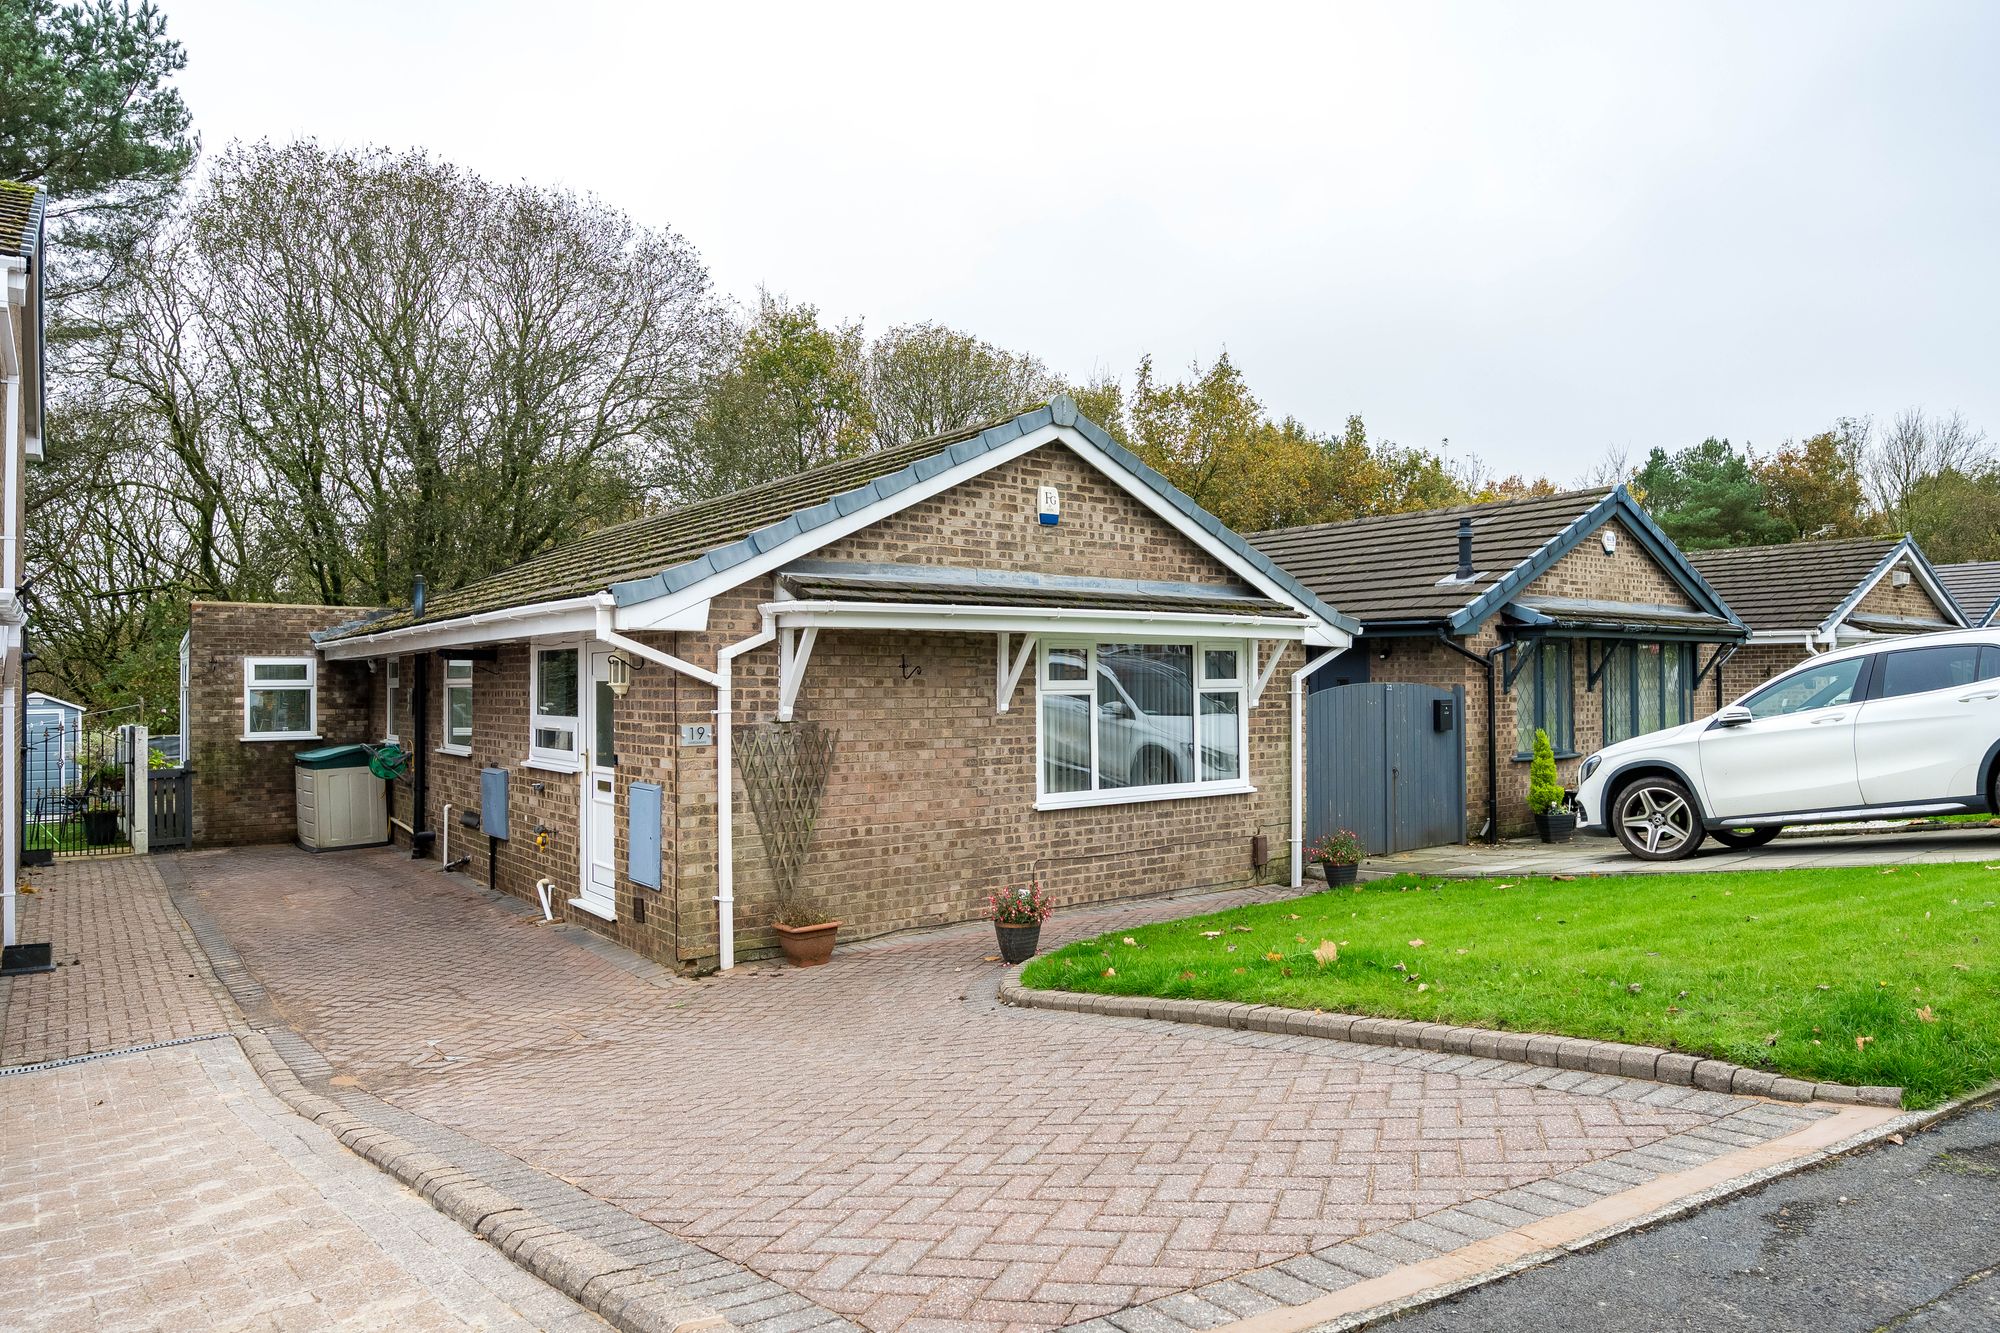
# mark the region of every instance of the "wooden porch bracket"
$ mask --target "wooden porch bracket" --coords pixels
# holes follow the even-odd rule
[[[803,629],[779,629],[780,667],[780,694],[777,719],[783,722],[792,721],[795,701],[816,641],[818,626],[808,626]]]
[[[1032,634],[1023,635],[1019,652],[1010,659],[1010,633],[1002,632],[997,635],[996,676],[996,714],[1006,714],[1010,709],[1011,699],[1027,664],[1035,654],[1039,636]]]

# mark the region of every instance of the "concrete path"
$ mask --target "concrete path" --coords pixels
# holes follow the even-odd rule
[[[238,1329],[603,1330],[605,1326],[281,1104],[252,1070],[236,1040],[243,1023],[173,909],[152,862],[126,856],[36,872],[37,893],[21,898],[23,937],[55,943],[56,972],[0,980],[0,1146],[0,1259],[10,1277],[0,1287],[0,1328],[63,1330]]]
[[[2000,1328],[2000,1109],[1988,1107],[1942,1123],[1933,1129],[1774,1183],[1764,1190],[1487,1287],[1396,1321],[1400,1333],[1668,1333],[1677,1329],[1698,1333],[1854,1333],[1887,1328],[1903,1333],[1987,1333]]]
[[[366,1102],[583,1192],[577,1206],[609,1204],[738,1268],[701,1294],[739,1326],[771,1333],[855,1323],[871,1329],[1037,1330],[1102,1317],[1125,1329],[1215,1324],[1313,1288],[1284,1273],[1250,1284],[1231,1281],[1352,1243],[1389,1265],[1465,1242],[1465,1232],[1420,1225],[1466,1205],[1561,1177],[1540,1199],[1546,1215],[1795,1129],[1823,1112],[1577,1074],[1258,1033],[1000,1009],[990,927],[972,926],[847,948],[824,970],[751,967],[695,985],[624,966],[603,946],[391,852],[318,857],[272,849],[183,856],[191,909],[227,942],[320,1067],[313,1073],[361,1115]],[[1059,915],[1045,937],[1061,939],[1227,905],[1263,892]],[[1230,1308],[1186,1294],[1197,1288],[1238,1303]]]
[[[1902,865],[1975,861],[2000,861],[2000,827],[1962,828],[1794,837],[1786,836],[1753,851],[1731,851],[1709,840],[1691,857],[1679,862],[1645,862],[1627,855],[1614,839],[1581,836],[1564,845],[1525,840],[1428,848],[1369,859],[1361,869],[1364,879],[1402,873],[1446,877],[1472,877],[1665,873]]]

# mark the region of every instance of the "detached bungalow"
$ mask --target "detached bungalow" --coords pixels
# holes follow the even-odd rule
[[[1465,820],[1470,832],[1516,833],[1532,824],[1525,798],[1534,732],[1546,730],[1569,777],[1569,762],[1607,743],[1706,715],[1697,689],[1748,630],[1622,486],[1256,533],[1249,542],[1319,595],[1362,623],[1357,644],[1313,678],[1316,690],[1377,681],[1463,688],[1470,742],[1465,748]]]
[[[190,650],[234,733],[210,748],[268,752],[281,770],[300,745],[395,736],[412,759],[393,796],[398,840],[444,840],[469,872],[673,966],[706,969],[773,946],[774,862],[788,856],[802,821],[815,826],[802,884],[850,938],[977,916],[993,888],[1037,880],[1067,904],[1299,875],[1298,726],[1306,669],[1350,645],[1352,624],[1059,399],[994,425],[900,446],[594,533],[475,584],[308,634],[294,611],[198,607]],[[266,807],[267,837],[289,837],[289,811]]]
[[[1936,566],[1935,572],[1955,601],[1971,627],[2000,624],[2000,560]]]
[[[1860,538],[1693,552],[1688,558],[1752,630],[1748,642],[1724,667],[1723,694],[1733,698],[1817,653],[1874,638],[1942,631],[1966,626],[1967,620],[1913,540],[1905,538]]]

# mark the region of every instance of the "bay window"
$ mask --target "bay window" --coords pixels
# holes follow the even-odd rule
[[[282,658],[245,658],[244,723],[243,740],[316,739],[316,661],[310,657]]]
[[[539,648],[532,651],[531,702],[532,706],[530,759],[573,770],[577,765],[577,736],[579,724],[578,651],[575,647]]]
[[[1247,651],[1242,641],[1186,642],[1045,642],[1040,654],[1038,775],[1041,804],[1062,805],[1246,790],[1247,719]]]
[[[473,728],[472,696],[473,688],[473,663],[468,660],[447,660],[444,667],[443,699],[444,705],[444,729],[442,750],[448,753],[464,755],[470,753]]]

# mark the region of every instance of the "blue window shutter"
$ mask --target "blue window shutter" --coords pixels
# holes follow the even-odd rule
[[[656,783],[634,782],[629,785],[627,796],[628,830],[628,877],[636,884],[656,890],[661,888],[662,864],[662,787]]]
[[[508,771],[502,768],[481,769],[481,829],[489,836],[502,840],[508,839]]]

